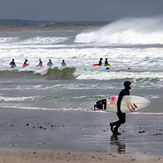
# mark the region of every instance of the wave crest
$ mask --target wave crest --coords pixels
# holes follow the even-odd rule
[[[76,69],[77,68],[62,68],[64,69],[52,68],[53,69],[50,68],[46,71],[48,72],[44,75],[49,79],[69,79],[76,78],[74,77],[74,73]]]
[[[142,19],[134,18],[125,18],[127,19],[122,19],[109,24],[96,31],[89,32],[87,33],[81,33],[76,36],[75,42],[80,43],[105,43],[111,45],[137,44],[163,44],[163,28],[162,30],[163,23],[163,19],[161,18],[140,18]]]
[[[1,79],[19,78],[26,79],[24,78],[29,78],[29,79],[34,77],[39,78],[45,78],[49,80],[67,79],[71,79],[75,78],[74,73],[76,69],[77,68],[64,68],[60,69],[56,67],[52,68],[44,69],[26,70],[28,69],[22,70],[23,69],[19,70],[0,70]]]

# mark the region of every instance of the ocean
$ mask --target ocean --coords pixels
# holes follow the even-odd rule
[[[135,95],[144,97],[151,101],[151,104],[145,109],[140,112],[146,114],[163,114],[162,104],[163,92],[162,94],[163,82],[163,22],[161,18],[128,18],[113,22],[97,30],[73,31],[38,32],[12,32],[0,33],[0,108],[27,109],[52,110],[75,111],[80,111],[91,112],[95,101],[114,95],[118,95],[123,86],[124,81],[128,80],[132,82],[131,95]],[[100,58],[103,58],[103,64],[106,57],[111,65],[108,70],[105,66],[94,66],[92,65],[98,63]],[[16,68],[10,68],[9,64],[13,58],[16,64]],[[42,60],[44,67],[36,67],[40,58]],[[54,65],[50,68],[46,65],[50,58]],[[23,67],[24,59],[28,59],[29,66]],[[62,60],[65,60],[67,67],[61,67]]]

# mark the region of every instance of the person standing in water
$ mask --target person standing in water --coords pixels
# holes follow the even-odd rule
[[[35,67],[40,67],[38,66],[43,67],[42,64],[42,62],[40,58],[39,60],[39,64]]]
[[[13,58],[9,65],[11,65],[11,68],[15,68],[16,65],[14,60]]]
[[[25,61],[23,65],[23,67],[25,67],[29,65],[27,62],[29,61],[26,59],[25,60]]]
[[[65,60],[61,60],[63,61],[61,63],[62,67],[66,67],[67,66],[65,62]]]
[[[103,65],[102,64],[103,57],[102,59],[101,57],[98,65],[99,66]]]
[[[121,112],[121,107],[120,109],[121,103],[123,96],[128,95],[130,95],[130,91],[128,90],[130,90],[132,86],[130,81],[125,81],[124,84],[125,89],[124,87],[124,89],[120,91],[117,103],[117,115],[119,119],[118,121],[110,123],[111,131],[112,131],[114,135],[122,135],[120,134],[122,133],[118,132],[118,128],[123,124],[126,122],[126,114]]]
[[[109,59],[105,58],[105,66],[109,66],[108,60]]]
[[[47,64],[47,66],[52,67],[53,65],[52,61],[51,60],[50,58],[49,61]]]

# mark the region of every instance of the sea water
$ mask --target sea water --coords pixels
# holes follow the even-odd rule
[[[109,24],[97,30],[73,31],[39,32],[12,32],[0,33],[0,107],[5,108],[56,110],[91,111],[95,101],[104,98],[114,95],[118,95],[123,86],[124,81],[128,80],[132,82],[131,95],[135,95],[144,97],[151,101],[151,105],[141,112],[148,113],[163,113],[162,106],[162,101],[163,95],[162,91],[163,85],[163,22],[161,18],[140,18],[142,19],[131,18],[127,19],[119,20]],[[98,63],[100,58],[103,58],[103,64],[106,57],[111,65],[106,70],[106,66],[92,66]],[[13,58],[16,64],[16,68],[10,68],[9,64]],[[44,67],[36,67],[40,58],[43,62]],[[50,58],[54,65],[50,68],[46,65]],[[29,66],[23,67],[24,59],[28,59]],[[65,60],[67,67],[61,67],[62,60]]]

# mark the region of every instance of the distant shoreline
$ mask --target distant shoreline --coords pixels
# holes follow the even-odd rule
[[[45,27],[10,27],[0,26],[0,32],[43,32],[58,31],[77,31],[92,30],[96,30],[102,27],[99,26],[75,26],[59,27],[49,27],[51,28]]]
[[[103,21],[36,21],[26,20],[8,19],[0,19],[0,32],[33,32],[52,31],[74,31],[93,30],[98,29],[103,26],[111,22]]]

